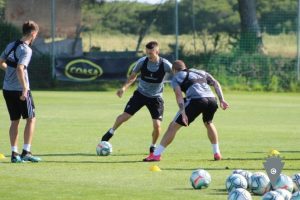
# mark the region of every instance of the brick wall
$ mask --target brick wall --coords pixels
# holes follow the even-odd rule
[[[51,36],[51,0],[8,0],[6,4],[5,16],[5,20],[9,22],[14,24],[20,28],[23,22],[30,19],[35,21],[39,24],[40,30],[39,36],[46,38]],[[56,0],[56,37],[64,37],[73,38],[75,37],[77,28],[80,27],[81,21],[80,0]]]

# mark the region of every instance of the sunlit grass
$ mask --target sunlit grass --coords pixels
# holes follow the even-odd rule
[[[9,121],[4,101],[0,102],[1,131],[0,152],[6,155],[8,159],[0,160],[1,177],[0,182],[0,192],[1,200],[51,200],[55,199],[70,200],[92,200],[96,199],[123,200],[175,200],[189,199],[220,200],[228,199],[225,189],[225,178],[235,169],[240,168],[247,169],[252,172],[263,171],[263,162],[269,151],[274,148],[281,152],[285,163],[283,173],[290,175],[299,172],[300,159],[299,132],[300,95],[296,93],[253,93],[225,92],[225,97],[231,107],[226,111],[218,110],[214,118],[214,122],[219,131],[220,145],[224,160],[219,162],[212,161],[212,152],[201,117],[188,127],[180,130],[173,143],[168,147],[163,155],[163,160],[158,163],[144,163],[140,161],[147,155],[151,139],[152,123],[147,109],[143,108],[125,124],[118,129],[111,141],[113,148],[113,155],[106,157],[97,157],[95,150],[96,145],[101,137],[112,125],[117,115],[122,112],[126,103],[134,91],[130,88],[121,99],[115,95],[115,91],[103,92],[55,92],[33,91],[36,105],[37,119],[37,125],[32,148],[33,153],[41,157],[43,162],[37,163],[11,164],[9,160],[10,150],[8,133]],[[204,168],[212,175],[212,184],[205,190],[193,190],[189,182],[191,171],[198,168]],[[173,118],[178,109],[172,90],[167,86],[164,96],[165,104],[164,120],[162,124],[163,133],[167,128],[168,124]],[[158,165],[163,170],[160,172],[152,172],[148,169],[154,164]],[[22,130],[24,126],[23,120],[20,128],[19,149],[22,143]],[[260,200],[260,196],[253,196],[253,200]]]

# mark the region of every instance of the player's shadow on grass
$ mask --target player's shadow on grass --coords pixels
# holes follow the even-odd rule
[[[212,195],[228,195],[228,193],[226,189],[214,189],[212,190],[216,192],[210,192],[207,194]],[[195,189],[194,190],[191,186],[191,188],[174,188],[174,190],[187,191],[194,191]]]
[[[50,163],[89,163],[102,164],[100,163],[107,164],[113,164],[132,163],[136,163],[143,162],[142,159],[138,160],[131,160],[113,161],[109,160],[109,157],[118,157],[118,156],[122,157],[126,156],[145,155],[143,154],[114,154],[107,157],[105,156],[97,156],[96,154],[88,153],[54,153],[50,154],[39,154],[35,155],[41,157],[43,161],[41,162]],[[70,160],[51,160],[43,159],[43,157],[92,157],[99,158],[97,161],[91,160],[76,161]]]
[[[54,156],[52,157],[67,156],[65,157],[71,156],[69,157],[74,156],[92,156],[92,157],[96,156],[96,154],[88,153],[53,153],[51,154],[36,154],[36,156],[44,157],[48,157],[49,155],[49,157]],[[147,156],[147,154],[119,154],[115,153],[117,154],[113,154],[109,156],[116,157],[117,157],[121,156],[119,157],[130,156]]]
[[[87,153],[64,153],[66,154],[62,153],[54,153],[50,154],[36,154],[36,156],[45,157],[49,157],[53,156],[53,157],[68,156],[95,156],[95,154]]]
[[[50,163],[60,163],[67,164],[65,163],[74,164],[78,164],[82,163],[83,164],[119,164],[138,163],[143,161],[69,161],[71,160],[67,161],[50,161],[44,160],[41,162]]]
[[[177,171],[193,171],[199,169],[197,168],[162,168],[162,170]],[[214,168],[210,167],[202,167],[206,170],[233,170],[231,169],[227,169],[224,167],[218,167]]]
[[[196,190],[192,188],[192,187],[190,188],[174,188],[174,190],[187,191],[189,191]]]
[[[300,153],[300,151],[288,150],[284,151],[279,151],[282,153]]]
[[[209,171],[224,171],[226,170],[230,171],[235,170],[240,168],[235,166],[231,167],[208,167],[202,166],[201,168],[202,168]],[[161,168],[162,171],[193,171],[199,169],[199,168]],[[242,168],[243,170],[256,171],[265,171],[265,170],[261,164],[261,167],[259,166],[255,168],[251,168],[247,167]],[[284,168],[284,170],[293,170],[295,171],[300,169],[298,168]]]
[[[228,161],[249,161],[253,160],[254,161],[258,160],[265,161],[267,157],[266,155],[265,157],[259,158],[225,158],[221,160]],[[283,160],[298,161],[300,161],[300,158],[284,158],[283,156]]]
[[[280,153],[300,153],[300,151],[290,150],[281,150]],[[262,154],[266,154],[266,152],[256,151],[251,151],[249,152],[245,152],[248,153]]]

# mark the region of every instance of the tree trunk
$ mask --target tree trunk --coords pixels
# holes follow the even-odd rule
[[[239,7],[239,11],[241,22],[241,28],[240,43],[239,45],[241,50],[250,53],[259,52],[266,53],[263,44],[262,40],[262,36],[258,22],[256,15],[256,0],[238,0]]]
[[[149,30],[151,26],[151,25],[155,23],[158,17],[158,13],[159,9],[162,4],[158,4],[158,5],[155,10],[151,12],[151,15],[154,16],[150,22],[149,24],[144,25],[140,28],[138,42],[137,40],[137,44],[135,52],[138,53],[138,52],[140,48],[140,46],[144,38]]]

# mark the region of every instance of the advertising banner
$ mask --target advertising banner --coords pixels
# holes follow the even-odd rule
[[[56,64],[55,71],[57,80],[68,81],[80,81],[80,82],[100,80],[115,79],[119,80],[126,79],[135,65],[135,63],[138,59],[138,57],[134,58],[135,57],[127,58],[103,58],[95,59],[97,58],[79,57],[67,57],[65,58],[56,58]]]

